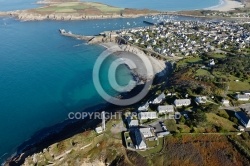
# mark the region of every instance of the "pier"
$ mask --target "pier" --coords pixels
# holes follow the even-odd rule
[[[96,37],[92,36],[87,36],[74,34],[69,31],[70,32],[66,32],[64,29],[60,29],[59,31],[61,35],[69,37],[75,38],[79,40],[84,40],[88,42],[92,40],[92,39]]]

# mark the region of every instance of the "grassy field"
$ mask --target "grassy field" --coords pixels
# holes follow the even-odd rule
[[[78,13],[91,12],[110,13],[118,13],[125,9],[123,8],[113,7],[111,6],[99,3],[89,2],[66,2],[68,3],[63,3],[55,4],[40,8],[36,9],[33,10],[40,13]]]
[[[211,76],[211,73],[208,71],[204,69],[199,69],[197,70],[195,75],[200,76]]]
[[[159,152],[162,150],[164,144],[164,140],[163,139],[165,138],[160,138],[158,139],[159,143],[155,148],[150,149],[146,151],[138,151],[139,154],[143,156],[147,156],[158,153]]]
[[[206,113],[207,118],[208,122],[209,123],[213,125],[221,127],[226,130],[229,131],[236,131],[236,128],[234,127],[236,124],[230,121],[229,120],[219,116],[213,113]]]
[[[232,91],[237,92],[235,91],[240,91],[249,90],[250,88],[250,79],[244,81],[240,80],[239,79],[239,78],[231,76],[230,79],[229,86],[229,90]],[[239,80],[238,82],[234,80]]]
[[[191,58],[186,58],[182,60],[181,60],[178,62],[178,66],[184,66],[191,63],[197,63],[203,60],[199,57],[189,57]]]

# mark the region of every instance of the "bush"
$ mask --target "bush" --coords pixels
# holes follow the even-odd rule
[[[241,135],[243,139],[247,140],[248,138],[249,140],[249,136],[248,132],[243,132]]]
[[[230,120],[235,123],[238,123],[238,119],[235,117],[231,117]]]

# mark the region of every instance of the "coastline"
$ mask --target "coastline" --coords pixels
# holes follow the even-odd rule
[[[10,16],[22,21],[41,21],[45,20],[62,21],[70,21],[97,20],[109,19],[122,18],[136,18],[144,16],[155,16],[161,14],[161,12],[157,13],[153,12],[152,13],[138,14],[123,14],[122,16],[117,14],[107,15],[89,15],[73,14],[59,13],[47,14],[43,15],[36,13],[31,13],[27,11],[11,11],[9,12],[0,12],[0,16]]]
[[[26,18],[25,15],[17,15],[14,13],[9,13],[7,14],[3,12],[0,12],[0,16],[5,16],[7,15],[14,16],[21,20],[26,21],[31,21],[48,20],[62,20],[62,18],[62,16],[60,19],[60,15],[53,15],[45,16],[43,17],[39,15],[34,17],[34,19],[32,19],[33,16],[28,14]],[[125,15],[122,17],[120,15],[104,16],[88,16],[84,18],[83,16],[74,16],[68,17],[65,19],[63,19],[63,20],[67,21],[68,20],[84,20],[101,19],[105,19],[120,18],[134,18],[143,16],[147,16],[144,14],[140,14],[142,15]],[[213,10],[226,11],[233,10],[234,6],[235,7],[231,2],[235,2],[236,1],[226,0],[225,0],[226,2],[218,6],[214,7],[211,7],[213,8],[209,10]],[[149,15],[159,15],[157,14],[146,14]],[[21,18],[18,18],[18,16],[21,16]],[[239,3],[241,4],[240,1]],[[100,45],[102,45],[101,43]],[[227,3],[228,2],[230,3]]]
[[[19,165],[23,163],[28,156],[38,153],[42,151],[46,148],[53,144],[73,136],[82,132],[90,130],[94,130],[97,125],[102,121],[99,119],[90,119],[88,117],[82,120],[73,120],[68,119],[63,122],[47,128],[41,130],[36,133],[29,139],[19,146],[18,145],[17,151],[8,158],[3,165],[6,166]],[[118,43],[107,42],[105,43],[93,43],[104,47],[107,49],[115,47],[116,51],[114,55],[120,58],[131,58],[135,52],[133,51],[140,51],[138,56],[142,58],[147,55],[143,53],[143,52],[132,46],[124,47],[119,47]],[[170,67],[173,67],[166,64],[164,60],[159,60],[153,57],[149,57],[150,61],[152,64],[154,71],[154,76],[151,77],[151,79],[157,78],[157,81],[155,81],[154,85],[157,85],[159,78],[162,78],[162,74],[167,75],[171,73]],[[139,70],[131,71],[134,76],[138,78],[142,81],[139,85],[138,83],[135,88],[129,92],[121,93],[119,96],[123,98],[128,98],[134,95],[142,89],[144,85],[148,80],[143,79],[145,72],[145,70]],[[118,112],[128,107],[116,106],[108,103],[104,104],[85,109],[81,112],[100,112],[104,110],[107,112]],[[141,100],[151,99],[155,94],[155,90],[150,90],[148,94]],[[130,108],[138,105],[138,103],[136,103],[131,106],[127,106]],[[83,38],[80,40],[84,40]]]
[[[218,5],[203,9],[204,10],[211,10],[224,12],[228,11],[235,10],[235,8],[243,8],[245,5],[241,2],[234,0],[220,0],[220,4],[218,4]]]

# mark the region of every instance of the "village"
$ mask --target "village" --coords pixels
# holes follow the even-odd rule
[[[194,131],[185,131],[177,127],[179,129],[178,133],[187,134],[200,134],[214,134],[218,133],[225,134],[239,134],[250,131],[250,91],[246,91],[235,95],[234,100],[243,102],[244,104],[234,107],[228,99],[222,99],[220,103],[215,103],[211,97],[207,96],[188,96],[188,94],[185,95],[186,98],[179,98],[180,94],[174,93],[161,93],[155,98],[149,101],[138,107],[138,109],[124,112],[122,118],[124,128],[122,132],[124,143],[129,150],[142,151],[152,150],[161,144],[160,141],[165,137],[169,135],[175,135],[177,131],[172,129],[168,129],[181,123],[183,127],[184,121],[195,121],[193,113],[197,111],[197,107],[202,106],[206,106],[203,108],[214,106],[219,109],[227,109],[233,111],[232,117],[226,117],[222,114],[220,118],[224,119],[226,123],[233,123],[229,121],[233,121],[237,125],[235,129],[227,130],[229,129],[223,130],[222,129],[213,131],[200,130],[198,125]],[[96,128],[95,130],[98,134],[102,134],[106,130],[105,123],[105,117],[102,126]],[[116,127],[116,124],[112,124],[111,130]],[[213,118],[218,118],[215,114]],[[105,113],[102,112],[104,118]],[[168,123],[171,121],[172,124]]]
[[[194,92],[190,93],[186,93],[176,87],[176,92],[166,89],[157,93],[155,98],[143,103],[136,109],[124,112],[123,117],[123,123],[124,129],[122,130],[124,143],[127,149],[139,151],[151,150],[159,146],[164,137],[169,135],[198,133],[203,134],[216,134],[220,133],[227,134],[241,134],[241,132],[249,131],[250,127],[250,98],[249,83],[248,83],[249,77],[247,76],[244,83],[243,75],[238,77],[234,77],[223,91],[223,95],[212,92],[206,95]],[[198,75],[198,79],[203,79],[204,75],[208,78],[209,72],[216,69],[222,59],[229,55],[244,55],[249,53],[250,39],[250,33],[243,23],[221,21],[223,22],[209,21],[204,22],[198,21],[169,21],[150,27],[122,30],[114,32],[107,32],[101,35],[112,38],[112,36],[119,36],[118,42],[136,46],[142,50],[149,50],[152,56],[162,55],[157,58],[168,57],[178,57],[183,59],[176,63],[177,71],[183,68],[188,68],[199,71],[203,71]],[[245,90],[230,89],[229,85],[233,88],[248,84],[243,89]],[[97,127],[96,132],[100,134],[106,131],[101,127]],[[221,75],[225,75],[221,71],[220,76],[214,75],[221,80]],[[184,61],[186,63],[185,67],[182,66]],[[201,60],[205,57],[206,61]],[[213,56],[207,56],[211,54],[212,52]],[[115,123],[112,128],[116,127]],[[193,66],[198,65],[198,68]]]
[[[173,21],[163,22],[156,26],[136,29],[123,30],[119,34],[129,42],[142,48],[154,51],[165,56],[175,57],[176,56],[191,56],[200,54],[212,51],[218,52],[237,51],[237,53],[241,53],[248,52],[250,41],[250,34],[248,30],[243,23],[234,22],[218,21],[177,21]]]

